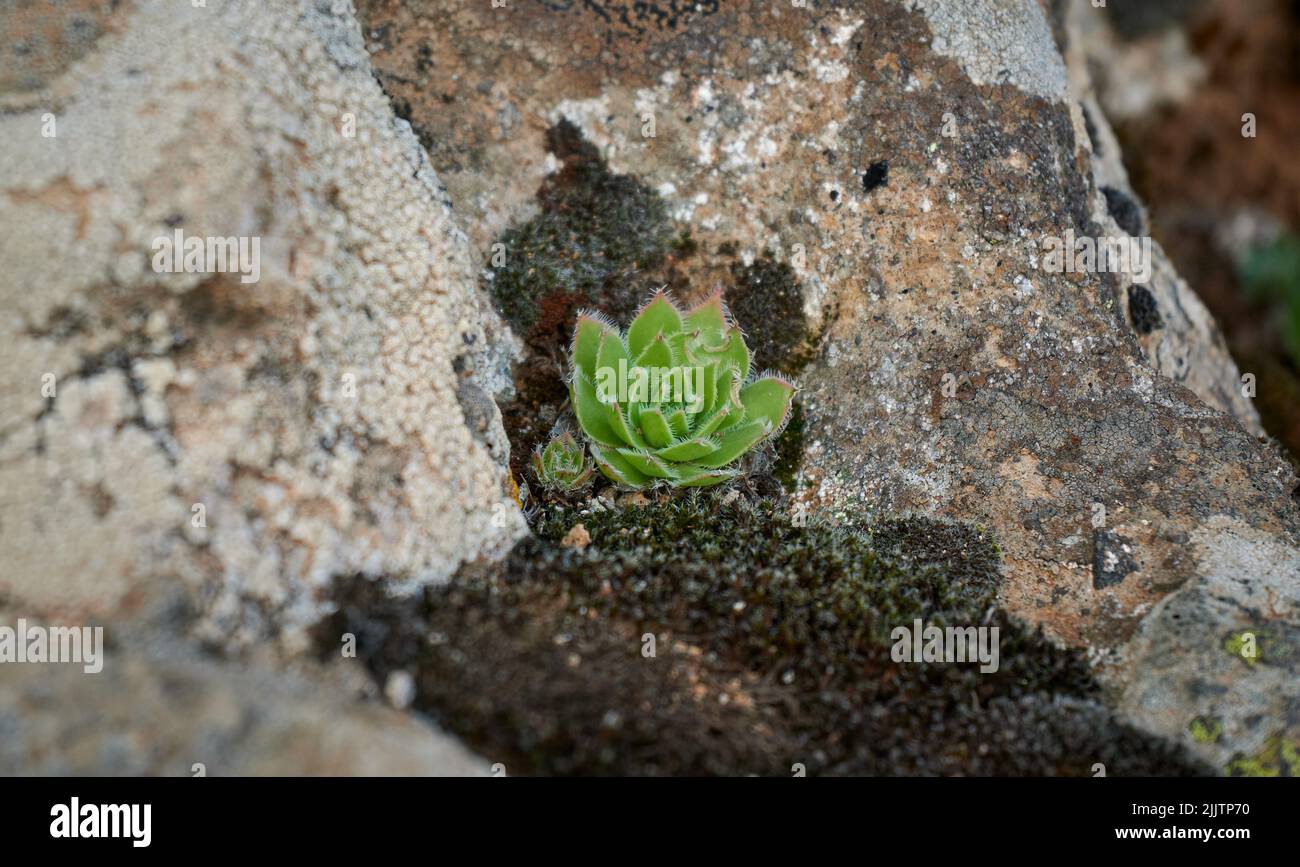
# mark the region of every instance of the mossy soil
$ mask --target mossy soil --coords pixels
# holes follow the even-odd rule
[[[415,706],[512,774],[791,774],[798,764],[809,774],[929,774],[1092,775],[1100,762],[1110,775],[1205,773],[1189,757],[1118,723],[1102,705],[1084,659],[1011,622],[997,607],[998,552],[989,536],[963,525],[916,519],[892,521],[870,528],[793,526],[769,502],[704,490],[645,507],[589,512],[553,507],[538,515],[533,536],[497,565],[464,569],[449,585],[410,600],[393,600],[364,578],[339,587],[343,607],[325,629],[333,649],[341,632],[356,633],[361,654],[379,682],[400,668],[416,677]],[[997,673],[981,674],[977,664],[899,663],[892,661],[890,630],[920,618],[928,624],[999,626],[1002,656]],[[558,542],[579,522],[592,537],[585,549],[562,548]]]

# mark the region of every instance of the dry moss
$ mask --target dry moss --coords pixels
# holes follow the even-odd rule
[[[370,584],[358,581],[344,593],[353,599],[330,630],[332,648],[341,629],[360,633],[359,645],[378,678],[399,667],[416,673],[418,706],[513,774],[788,774],[797,762],[811,774],[1089,774],[1093,763],[1103,762],[1111,775],[1202,772],[1191,760],[1117,723],[1099,703],[1084,660],[1011,623],[996,607],[998,553],[989,536],[965,526],[917,519],[882,524],[873,532],[855,528],[793,527],[766,502],[725,501],[712,491],[641,508],[589,513],[557,508],[540,516],[536,537],[521,543],[499,568],[464,571],[454,583],[406,606],[378,597]],[[987,624],[1001,627],[1001,668],[983,676],[975,665],[897,664],[890,659],[890,629],[919,617],[934,625]],[[586,550],[564,549],[556,544],[579,521],[592,537]],[[654,635],[654,657],[644,655],[648,635]]]

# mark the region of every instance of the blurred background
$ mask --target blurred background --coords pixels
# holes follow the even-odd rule
[[[1284,444],[1295,464],[1300,444],[1300,0],[1108,0],[1102,25],[1089,30],[1087,47],[1090,69],[1104,108],[1119,137],[1131,182],[1149,206],[1153,235],[1215,316],[1242,372],[1256,375],[1255,403],[1267,432]],[[1254,115],[1254,138],[1242,131]]]

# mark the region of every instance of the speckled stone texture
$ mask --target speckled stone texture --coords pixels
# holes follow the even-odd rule
[[[140,776],[487,776],[489,764],[421,720],[375,702],[360,702],[348,678],[276,672],[205,660],[184,646],[164,646],[149,652],[110,653],[100,674],[87,677],[79,665],[9,666],[0,675],[0,771],[6,775]]]
[[[1259,425],[1211,319],[1164,261],[1145,297],[1117,275],[1048,273],[1038,267],[1043,237],[1122,233],[1114,208],[1127,181],[1096,167],[1081,100],[1090,99],[1061,56],[1070,49],[1066,4],[1011,0],[816,2],[803,9],[773,2],[632,4],[611,0],[514,2],[507,8],[438,0],[362,0],[358,10],[380,82],[427,148],[481,258],[502,232],[536,214],[535,192],[559,162],[546,146],[546,130],[567,119],[610,164],[658,192],[699,247],[678,265],[696,289],[729,284],[733,267],[771,254],[798,276],[808,332],[820,335],[803,382],[804,441],[798,496],[814,508],[866,516],[917,512],[982,523],[998,538],[1006,565],[1001,600],[1012,613],[1069,645],[1087,648],[1116,706],[1137,725],[1186,744],[1217,768],[1300,733],[1295,594],[1300,580],[1295,477],[1286,463],[1255,436]],[[1224,648],[1242,630],[1271,635],[1277,651],[1249,664]],[[1223,724],[1217,741],[1192,737],[1193,720],[1211,718]],[[1141,222],[1140,204],[1118,215],[1130,229]]]
[[[508,385],[509,339],[479,293],[467,239],[452,217],[449,200],[407,123],[397,119],[373,77],[350,4],[290,1],[126,2],[10,3],[0,10],[0,263],[0,600],[0,621],[100,623],[115,651],[100,674],[0,664],[5,772],[189,773],[189,762],[209,762],[209,773],[458,773],[474,764],[466,752],[422,721],[371,706],[299,660],[294,678],[265,669],[309,647],[309,628],[331,609],[330,588],[337,575],[380,577],[398,591],[444,581],[465,561],[496,557],[526,530],[506,469],[506,441],[491,394]],[[179,229],[187,235],[260,238],[260,281],[245,284],[236,273],[156,273],[153,240]],[[158,640],[244,653],[254,671],[152,653]]]
[[[407,124],[395,118],[370,72],[355,20],[345,4],[286,3],[122,4],[113,14],[67,6],[54,13],[22,4],[0,16],[0,31],[37,34],[1,96],[0,294],[7,312],[0,326],[0,545],[6,564],[0,589],[18,611],[77,618],[128,615],[177,587],[198,610],[197,634],[232,647],[274,637],[293,650],[329,603],[323,591],[335,575],[361,573],[412,586],[446,579],[462,561],[499,552],[524,530],[505,471],[506,445],[490,394],[508,385],[503,335],[478,291],[468,243],[452,217],[449,200]],[[245,284],[238,274],[155,273],[153,240],[178,230],[197,236],[259,236],[262,278]],[[41,33],[98,33],[93,45],[72,45]],[[42,136],[45,113],[54,115],[55,137]],[[46,373],[53,375],[54,397],[42,391]]]

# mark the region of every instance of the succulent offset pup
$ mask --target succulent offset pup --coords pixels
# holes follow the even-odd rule
[[[623,335],[613,323],[598,314],[584,312],[578,316],[572,347],[569,398],[601,473],[622,487],[637,489],[661,482],[673,486],[706,486],[721,483],[738,475],[729,465],[767,437],[781,431],[788,417],[796,386],[778,374],[750,375],[750,353],[739,327],[729,318],[720,291],[684,314],[661,289],[642,307]]]
[[[572,492],[586,485],[594,475],[594,468],[582,445],[566,430],[561,435],[553,437],[544,449],[537,447],[532,455],[532,465],[535,477],[544,490]]]

